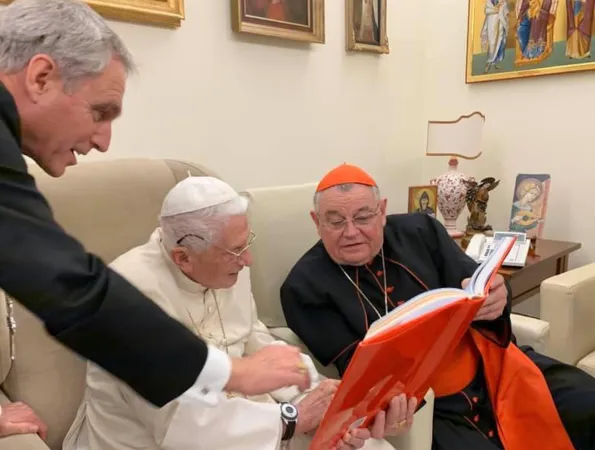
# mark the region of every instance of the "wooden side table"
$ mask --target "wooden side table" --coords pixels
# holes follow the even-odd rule
[[[539,293],[541,284],[545,280],[553,276],[566,272],[568,267],[568,258],[571,253],[581,248],[581,243],[541,239],[537,239],[534,251],[530,251],[524,267],[520,268],[503,267],[498,272],[509,282],[512,293],[512,305],[514,306]],[[461,246],[461,239],[456,239],[457,243]]]
[[[538,239],[535,246],[535,250],[531,252],[527,258],[526,265],[521,268],[516,268],[504,267],[498,272],[509,282],[512,293],[512,302],[513,306],[518,304],[538,293],[539,293],[541,282],[551,277],[566,272],[568,268],[568,260],[570,253],[576,251],[581,248],[581,244],[572,242]]]

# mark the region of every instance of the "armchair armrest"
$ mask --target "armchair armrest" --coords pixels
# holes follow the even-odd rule
[[[517,345],[521,346],[526,345],[530,346],[536,351],[542,353],[546,353],[549,341],[550,325],[548,322],[535,318],[518,314],[511,314],[511,319],[513,332],[517,339]]]
[[[49,448],[38,435],[27,434],[29,435],[18,435],[0,438],[0,450],[50,450]]]
[[[595,319],[595,263],[586,265],[552,277],[542,282],[540,292],[540,302],[541,318],[550,323],[550,336],[547,355],[568,364],[575,365],[586,356],[595,351],[595,334],[591,328]]]

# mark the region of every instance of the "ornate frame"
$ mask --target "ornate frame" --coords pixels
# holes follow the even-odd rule
[[[184,0],[85,0],[91,7],[107,19],[158,26],[173,28],[181,26],[181,22],[185,17]],[[0,0],[0,4],[9,4],[13,0]]]
[[[232,30],[235,32],[273,37],[290,40],[325,44],[325,0],[310,0],[312,11],[312,25],[311,30],[307,31],[292,29],[266,24],[266,20],[259,21],[255,20],[253,21],[246,17],[244,10],[244,0],[231,0]]]
[[[476,23],[475,16],[477,11],[483,10],[484,6],[480,4],[480,0],[468,0],[467,37],[465,71],[465,83],[469,84],[523,78],[581,72],[595,70],[595,63],[586,59],[582,62],[571,64],[562,64],[554,66],[529,68],[522,68],[519,70],[505,71],[501,71],[497,73],[479,74],[473,74],[473,47],[475,35],[481,24]],[[565,10],[563,20],[567,19]],[[514,30],[510,29],[509,34],[514,33]],[[507,52],[516,50],[508,48]],[[558,17],[558,21],[563,18]],[[595,37],[594,32],[591,37]]]
[[[345,8],[346,12],[346,47],[347,51],[354,51],[369,52],[383,54],[389,54],[390,52],[387,29],[387,0],[379,0],[381,9],[379,20],[380,45],[375,45],[357,42],[355,37],[354,22],[354,0],[346,0]]]

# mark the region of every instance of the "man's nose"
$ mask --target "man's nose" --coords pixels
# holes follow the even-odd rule
[[[352,220],[346,222],[345,227],[343,233],[344,236],[349,237],[353,237],[357,235],[359,231],[357,227],[354,224]]]
[[[240,256],[239,261],[243,266],[251,266],[253,262],[253,257],[250,249],[245,250]]]
[[[107,152],[111,141],[112,131],[112,122],[102,122],[99,126],[95,133],[92,137],[92,144],[94,148],[101,152]]]

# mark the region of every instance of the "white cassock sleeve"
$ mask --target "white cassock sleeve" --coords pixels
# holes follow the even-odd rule
[[[282,427],[279,404],[270,403],[262,403],[240,398],[227,399],[224,394],[220,394],[221,400],[214,406],[207,405],[189,395],[179,399],[162,443],[160,447],[165,450],[277,450],[280,444]]]

